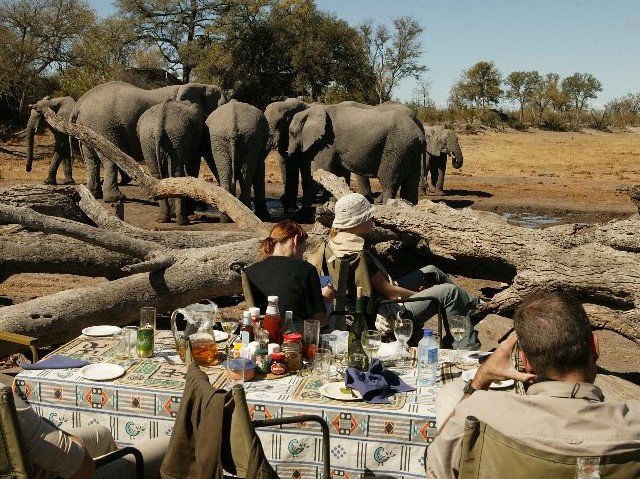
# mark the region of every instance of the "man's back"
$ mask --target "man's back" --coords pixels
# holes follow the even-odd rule
[[[542,451],[584,456],[598,456],[640,449],[640,401],[621,402],[605,401],[599,388],[589,383],[572,383],[557,381],[546,381],[530,386],[527,396],[520,396],[510,392],[480,391],[458,404],[453,414],[440,430],[437,440],[429,448],[426,468],[428,478],[445,478],[456,477],[453,472],[454,464],[457,471],[460,461],[462,437],[466,416],[474,416],[510,438]]]

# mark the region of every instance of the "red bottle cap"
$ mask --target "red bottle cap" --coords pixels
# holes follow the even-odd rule
[[[302,334],[301,334],[297,332],[290,332],[292,333],[288,333],[283,336],[284,341],[297,342],[302,340]]]

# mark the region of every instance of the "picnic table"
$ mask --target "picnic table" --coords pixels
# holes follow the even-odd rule
[[[356,478],[365,475],[388,475],[399,478],[424,477],[424,447],[433,440],[436,430],[435,399],[440,386],[418,387],[415,392],[392,395],[390,404],[369,404],[362,401],[341,401],[327,398],[320,393],[321,380],[304,374],[292,374],[278,379],[252,381],[244,384],[252,419],[318,414],[325,418],[331,432],[331,466],[334,477]],[[170,434],[179,408],[185,381],[186,368],[185,364],[170,364],[165,358],[156,356],[152,358],[140,358],[131,363],[123,376],[107,381],[86,380],[77,369],[50,369],[23,371],[15,377],[15,390],[41,415],[62,428],[84,426],[99,423],[109,427],[119,445],[134,444],[142,440]],[[266,455],[281,477],[320,477],[322,469],[321,458],[321,434],[317,427],[303,424],[263,429],[259,433]],[[52,353],[95,362],[117,362],[113,357],[115,343],[111,338],[79,336]],[[214,387],[225,388],[226,372],[218,367],[203,368]],[[175,349],[170,331],[157,331],[156,336],[156,351]],[[415,386],[415,367],[396,370],[404,381]],[[452,351],[441,350],[441,360],[447,360]]]

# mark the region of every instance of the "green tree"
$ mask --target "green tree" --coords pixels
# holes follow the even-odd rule
[[[135,66],[159,66],[155,64],[143,64],[141,59],[145,54],[136,47],[131,24],[125,19],[113,17],[102,20],[90,28],[85,35],[70,51],[71,66],[60,72],[57,78],[59,85],[60,94],[68,95],[78,98],[85,92],[96,85],[115,79],[124,68]]]
[[[227,0],[116,0],[117,14],[132,23],[136,39],[142,43],[155,45],[166,62],[167,67],[186,82],[190,82],[192,70],[201,63],[205,54],[215,40],[215,29],[212,28],[229,9],[234,2]]]
[[[506,98],[516,101],[519,105],[520,111],[520,121],[524,121],[524,109],[527,104],[533,100],[536,87],[542,82],[542,78],[538,71],[514,71],[509,74],[506,79],[505,82],[508,87],[507,91],[505,93]]]
[[[461,78],[452,90],[455,94],[459,101],[473,106],[477,109],[486,107],[490,104],[497,104],[503,92],[500,87],[502,80],[502,75],[493,62],[480,61],[464,72]]]
[[[572,101],[574,109],[578,112],[583,111],[588,100],[597,98],[597,94],[603,90],[601,82],[591,74],[587,73],[576,73],[571,76],[564,78],[561,84],[562,92]]]
[[[534,85],[532,96],[532,102],[537,107],[538,115],[538,122],[540,122],[545,111],[551,106],[561,103],[560,99],[562,97],[559,86],[560,78],[557,73],[547,73],[544,77],[540,77],[538,81]]]
[[[370,66],[375,76],[375,87],[379,103],[390,100],[393,90],[401,80],[412,77],[418,80],[421,74],[427,70],[426,66],[419,63],[419,59],[422,54],[422,46],[419,37],[423,31],[423,27],[411,17],[403,16],[392,20],[393,27],[392,31],[385,25],[374,26],[371,20],[367,21],[360,25],[360,29],[364,42]]]
[[[0,76],[0,89],[11,102],[17,104],[18,119],[23,118],[27,104],[43,92],[34,91],[34,87],[43,77],[64,69],[71,62],[70,53],[74,45],[81,40],[86,31],[95,24],[95,15],[84,0],[6,0],[0,6],[0,30],[6,42],[0,54],[3,65],[10,65]]]

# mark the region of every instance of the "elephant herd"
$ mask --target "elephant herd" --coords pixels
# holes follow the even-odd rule
[[[43,99],[38,104],[49,107],[61,117],[90,128],[136,160],[144,161],[153,177],[198,176],[202,157],[222,187],[235,195],[238,182],[240,200],[251,208],[251,189],[256,215],[265,221],[269,219],[265,194],[265,157],[272,148],[279,152],[284,188],[281,200],[286,212],[296,210],[299,176],[302,180],[302,211],[310,211],[317,187],[311,176],[312,169],[321,168],[348,179],[352,172],[357,178],[359,192],[372,198],[369,178],[378,177],[382,189],[381,202],[398,196],[416,204],[420,190],[442,194],[447,155],[453,155],[453,167],[460,168],[464,162],[455,132],[442,127],[424,127],[409,108],[397,102],[389,102],[375,107],[354,102],[344,102],[334,105],[308,104],[294,98],[269,104],[263,112],[252,105],[228,99],[224,91],[217,86],[192,83],[145,90],[124,82],[116,81],[100,85],[88,91],[76,102],[69,97]],[[87,168],[87,187],[95,197],[111,202],[124,198],[117,185],[118,168],[87,144],[80,144],[80,151]],[[56,172],[62,162],[65,184],[73,183],[70,140],[55,130],[54,156],[45,183],[56,184]],[[31,170],[34,136],[43,116],[33,109],[27,127],[27,171]],[[185,202],[176,200],[174,207],[177,224],[188,224]],[[167,199],[160,202],[159,222],[169,222],[171,213]],[[101,163],[104,171],[102,185],[99,178]],[[430,172],[431,179],[425,187],[425,179]]]

